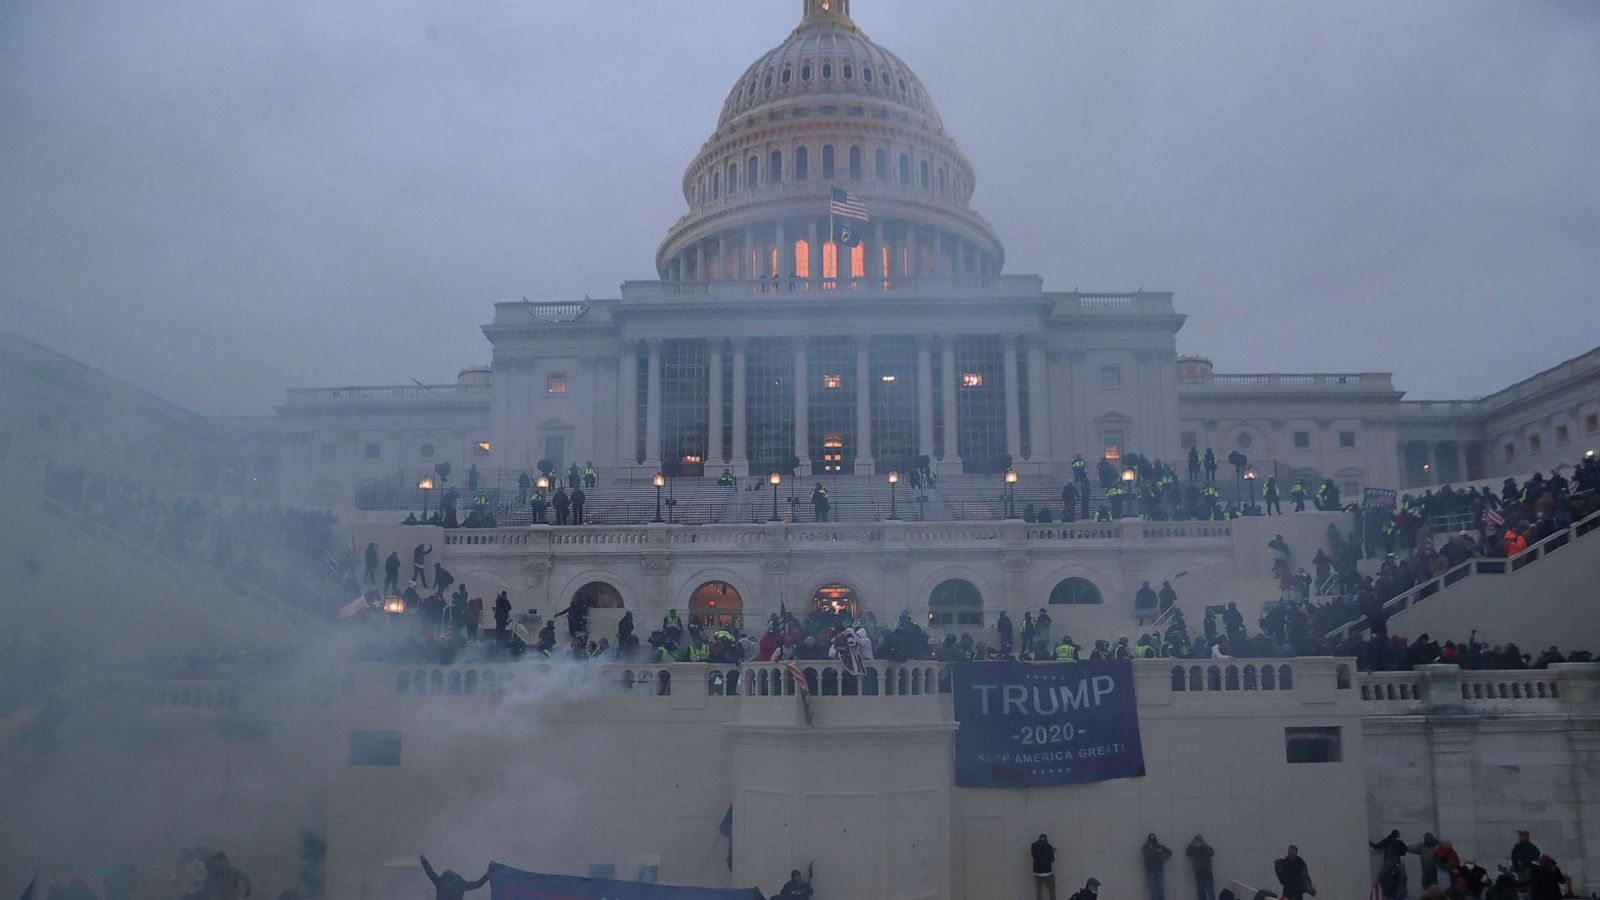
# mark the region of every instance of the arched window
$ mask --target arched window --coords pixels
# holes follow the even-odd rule
[[[885,149],[880,148],[875,151],[875,178],[880,181],[885,181],[889,179],[888,159],[888,155]]]
[[[910,158],[908,154],[901,154],[899,158],[899,182],[901,186],[910,186],[911,176]]]
[[[767,183],[772,184],[782,183],[782,154],[780,150],[774,150],[770,152],[769,161],[769,173],[767,177]]]
[[[842,73],[844,80],[853,80],[853,67],[849,62],[842,65]]]
[[[854,180],[860,180],[863,176],[861,147],[857,146],[852,146],[849,150],[849,177]]]
[[[794,247],[795,276],[805,278],[810,276],[810,248],[807,240],[802,239],[795,242]]]
[[[753,155],[748,158],[746,166],[746,187],[754,189],[757,185],[759,159]]]
[[[851,248],[850,259],[850,278],[860,278],[865,276],[864,250],[864,246],[859,243]]]
[[[737,163],[730,163],[728,167],[727,182],[727,188],[730,194],[734,192],[738,186],[738,167]]]
[[[853,588],[844,584],[835,583],[822,586],[815,592],[812,602],[812,610],[829,617],[856,617],[859,608],[857,595]]]
[[[824,145],[822,149],[822,177],[826,179],[830,179],[835,177],[835,153],[833,145]]]
[[[712,182],[711,197],[714,199],[719,198],[721,193],[721,172],[714,172],[712,178]]]
[[[872,83],[874,79],[873,69],[869,66],[863,66],[862,73],[863,80],[868,83]]]
[[[812,71],[810,63],[803,63],[801,70],[801,77],[802,81],[811,81]]]
[[[806,147],[802,146],[795,151],[794,164],[794,181],[804,181],[808,179],[808,151]]]
[[[780,79],[781,83],[785,85],[789,84],[791,80],[792,74],[791,70],[787,67],[782,70]]]
[[[824,80],[832,78],[832,69],[831,62],[824,62],[821,67],[821,76]]]
[[[938,626],[963,625],[982,625],[982,597],[978,589],[970,582],[963,579],[949,579],[937,584],[929,598],[930,624]]]
[[[920,162],[920,187],[924,190],[930,189],[930,169],[927,159]]]
[[[606,582],[594,581],[585,584],[573,594],[572,601],[585,601],[589,608],[624,608],[623,598],[617,588]]]
[[[703,584],[692,593],[689,603],[689,620],[710,627],[729,625],[739,625],[742,621],[743,596],[731,585],[722,581],[711,581]]]
[[[1171,684],[1170,689],[1174,692],[1185,692],[1186,684],[1185,672],[1182,666],[1175,666],[1170,670]]]
[[[1054,605],[1066,605],[1099,604],[1103,602],[1101,593],[1092,582],[1080,577],[1069,577],[1058,583],[1049,595],[1049,604]]]
[[[822,244],[822,262],[823,266],[822,277],[826,279],[838,279],[837,244],[831,240]]]

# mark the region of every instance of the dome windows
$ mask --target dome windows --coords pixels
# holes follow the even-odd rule
[[[794,159],[794,181],[806,181],[808,178],[808,149],[803,146],[796,149]]]
[[[831,179],[835,177],[836,168],[835,165],[835,151],[833,145],[824,145],[822,149],[822,177],[825,179]]]
[[[870,84],[874,81],[873,69],[869,66],[863,66],[862,71],[862,77],[865,82]]]
[[[781,73],[780,80],[783,85],[787,85],[790,83],[792,75],[791,69],[786,67]]]
[[[898,81],[899,90],[904,95],[907,91],[907,84],[904,78],[902,76]]]
[[[753,79],[748,83],[747,93],[747,97],[752,98],[755,96],[757,85],[756,81]]]
[[[802,81],[809,82],[812,76],[812,69],[810,63],[804,63],[801,68],[800,75]]]
[[[821,76],[824,81],[832,78],[832,66],[831,62],[823,62],[821,69]]]
[[[772,184],[777,184],[782,182],[782,153],[778,150],[773,150],[770,155],[769,160],[769,173],[767,177],[767,183]]]
[[[842,65],[842,76],[844,80],[848,81],[853,79],[854,71],[853,67],[849,62]]]

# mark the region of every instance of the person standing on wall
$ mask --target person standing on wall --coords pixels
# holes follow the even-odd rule
[[[1047,891],[1051,900],[1057,899],[1054,866],[1056,850],[1049,842],[1046,834],[1041,833],[1036,841],[1030,846],[1033,880],[1035,891],[1035,900],[1042,900]]]
[[[413,569],[411,580],[418,583],[426,590],[429,586],[426,581],[425,559],[432,551],[432,544],[418,544],[413,550]]]
[[[1164,887],[1164,869],[1166,862],[1172,855],[1172,851],[1160,843],[1156,834],[1150,833],[1141,848],[1145,875],[1150,900],[1165,900]]]

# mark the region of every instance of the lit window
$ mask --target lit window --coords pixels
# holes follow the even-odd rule
[[[810,273],[809,244],[804,240],[797,240],[794,245],[795,273],[797,277],[809,277]]]
[[[885,383],[892,383],[896,382],[897,378],[894,374],[886,374],[881,376],[881,381]]]
[[[1119,366],[1103,366],[1100,371],[1100,382],[1102,387],[1120,387],[1122,384],[1122,373]]]
[[[378,443],[367,443],[365,446],[365,459],[379,459],[381,455],[381,445]]]
[[[1298,431],[1293,433],[1293,447],[1296,449],[1310,449],[1310,432]]]
[[[331,443],[325,443],[320,446],[322,460],[333,460],[336,456],[336,445]]]
[[[1530,454],[1539,454],[1542,450],[1542,439],[1540,435],[1535,434],[1529,436],[1528,440],[1529,450]]]
[[[1566,444],[1569,440],[1569,428],[1567,424],[1562,424],[1555,427],[1555,440],[1558,445]]]
[[[842,387],[842,377],[839,375],[824,375],[822,380],[824,389],[838,389]]]
[[[1345,449],[1356,448],[1356,432],[1352,431],[1340,431],[1338,437],[1339,447]]]
[[[552,394],[565,394],[567,391],[567,380],[564,373],[551,374],[547,378],[547,393]]]
[[[850,263],[851,269],[849,278],[860,278],[865,276],[865,267],[864,258],[865,250],[863,244],[858,244],[851,248],[850,259]]]
[[[1291,764],[1312,763],[1336,763],[1342,761],[1341,728],[1337,726],[1323,727],[1285,727],[1286,761]]]
[[[822,245],[823,278],[836,279],[838,275],[837,244],[831,241]]]
[[[964,387],[981,387],[984,383],[984,376],[980,373],[970,373],[964,373],[961,377],[961,382]]]
[[[473,450],[473,455],[477,457],[485,457],[490,454],[491,446],[491,442],[487,440],[480,440],[475,443]]]

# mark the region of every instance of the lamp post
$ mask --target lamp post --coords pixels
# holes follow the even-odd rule
[[[1013,469],[1007,469],[1003,477],[1005,488],[1006,507],[1005,518],[1016,518],[1014,499],[1014,489],[1019,477],[1017,472]]]
[[[661,490],[666,485],[666,480],[663,474],[659,472],[652,477],[652,483],[655,489],[655,515],[652,523],[663,523],[661,512]]]
[[[545,474],[541,473],[535,480],[534,484],[540,500],[539,505],[535,507],[536,520],[536,524],[546,524],[544,517],[544,505],[547,501],[546,493],[550,485],[550,479]]]
[[[891,511],[889,520],[898,520],[897,509],[897,486],[899,479],[897,471],[890,471],[887,476],[887,480],[891,488]]]
[[[1249,483],[1250,491],[1250,503],[1252,510],[1255,506],[1256,494],[1256,481],[1259,477],[1259,473],[1256,467],[1252,465],[1247,467],[1243,473],[1243,478]]]
[[[423,491],[424,497],[423,520],[425,524],[428,517],[429,499],[430,492],[435,488],[435,483],[432,475],[424,475],[417,481],[417,487]]]
[[[781,482],[781,475],[777,472],[772,472],[767,479],[772,488],[772,513],[770,521],[781,521],[778,512],[778,487]]]
[[[1131,515],[1137,515],[1138,501],[1136,496],[1138,472],[1134,466],[1127,466],[1120,474],[1120,479],[1123,483],[1126,507]]]

